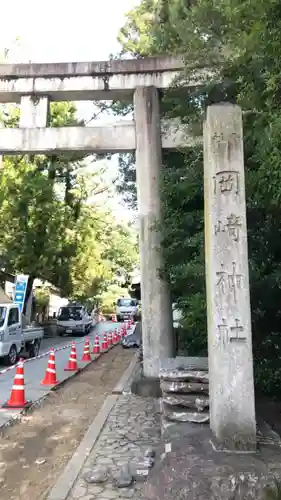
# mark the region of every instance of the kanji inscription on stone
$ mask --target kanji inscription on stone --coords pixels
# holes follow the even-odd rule
[[[238,242],[239,242],[240,234],[240,230],[242,225],[240,216],[236,216],[236,215],[232,213],[223,220],[219,219],[217,222],[214,227],[214,231],[215,235],[219,234],[220,233],[224,233],[228,235],[233,241]]]
[[[214,194],[225,194],[230,193],[235,194],[239,194],[239,172],[237,171],[225,170],[227,171],[221,171],[216,173],[213,177]]]
[[[225,318],[222,318],[221,322],[217,328],[217,339],[220,345],[223,350],[227,345],[227,344],[235,342],[240,343],[245,343],[247,340],[244,330],[244,327],[240,324],[240,320],[236,317],[234,321],[229,327]]]
[[[216,286],[220,297],[222,298],[227,295],[232,294],[235,303],[237,303],[237,290],[241,289],[242,281],[242,275],[236,271],[236,263],[234,260],[232,263],[232,268],[231,272],[225,270],[225,264],[221,262],[221,270],[216,272],[217,279]]]

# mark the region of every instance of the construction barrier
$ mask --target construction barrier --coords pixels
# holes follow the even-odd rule
[[[41,385],[46,385],[53,386],[58,384],[59,382],[56,377],[56,371],[55,356],[55,352],[52,348],[49,358],[45,376],[43,380],[41,381]]]
[[[57,379],[56,368],[55,353],[63,350],[71,348],[69,358],[67,364],[63,370],[66,371],[77,373],[79,370],[77,358],[76,346],[76,342],[72,340],[72,343],[55,349],[53,347],[51,350],[33,358],[25,360],[21,359],[17,364],[0,371],[0,375],[5,373],[10,370],[16,368],[16,371],[10,397],[8,401],[2,405],[2,409],[22,409],[27,408],[32,405],[32,401],[26,400],[25,395],[24,372],[24,364],[49,355],[48,363],[44,377],[40,384],[40,385],[45,386],[54,387],[61,382]],[[127,334],[127,330],[124,324],[121,329],[115,329],[114,332],[109,331],[108,336],[105,331],[101,347],[100,345],[99,334],[96,335],[92,352],[95,356],[93,359],[91,356],[90,337],[85,337],[83,353],[81,362],[90,362],[95,359],[98,355],[106,352],[112,347],[118,344]],[[81,344],[83,340],[77,343],[77,344]]]
[[[1,407],[7,409],[23,409],[28,407],[31,405],[31,401],[27,401],[25,398],[24,377],[24,361],[22,358],[17,365],[16,372],[12,389],[10,399]]]

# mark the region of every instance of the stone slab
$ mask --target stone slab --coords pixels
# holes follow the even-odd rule
[[[187,422],[200,423],[209,423],[209,410],[199,411],[190,409],[177,406],[171,406],[166,404],[162,399],[160,403],[160,408],[164,418],[169,421],[183,423]]]
[[[176,369],[166,369],[160,368],[159,375],[161,380],[176,381],[192,381],[196,382],[209,383],[209,376],[207,371],[190,370],[182,368]]]
[[[170,406],[178,406],[195,409],[201,411],[206,408],[209,408],[209,397],[203,397],[199,395],[189,394],[179,394],[163,393],[162,398],[163,402]]]
[[[161,380],[160,385],[162,391],[166,393],[191,393],[202,394],[209,395],[209,384],[197,382],[183,381],[171,381]]]
[[[160,370],[177,370],[181,368],[188,370],[199,370],[208,371],[208,357],[192,357],[178,356],[174,358],[165,358],[160,360]]]

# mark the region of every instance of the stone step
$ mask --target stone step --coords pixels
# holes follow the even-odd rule
[[[174,394],[162,392],[162,399],[165,404],[172,406],[184,407],[193,409],[198,411],[202,411],[209,408],[209,398],[205,397],[200,394]]]
[[[209,375],[207,371],[192,370],[181,368],[172,370],[167,368],[161,368],[159,371],[159,376],[161,380],[168,381],[173,381],[178,382],[185,381],[205,383],[209,384]]]
[[[190,409],[185,408],[176,406],[176,407],[171,406],[166,404],[162,399],[160,402],[160,408],[161,412],[166,419],[170,421],[177,422],[181,422],[204,423],[209,423],[209,411],[205,409],[204,411],[193,411]]]
[[[161,391],[167,393],[188,394],[186,393],[193,394],[202,394],[209,395],[209,384],[205,383],[198,382],[182,381],[171,381],[161,380],[160,385]]]
[[[178,356],[175,358],[166,358],[160,359],[160,369],[176,370],[180,369],[195,370],[201,371],[202,370],[208,372],[208,357],[190,357]]]

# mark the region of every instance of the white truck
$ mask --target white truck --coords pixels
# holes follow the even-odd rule
[[[44,331],[42,327],[30,326],[23,326],[23,316],[18,305],[12,302],[10,303],[0,303],[0,358],[4,358],[5,364],[13,365],[17,362],[18,356],[21,354],[31,357],[36,357],[39,353],[41,341],[44,335]]]
[[[84,306],[76,303],[59,308],[57,319],[57,327],[58,335],[62,336],[66,334],[74,334],[83,336],[89,333],[92,327],[93,323],[93,319],[91,315]]]
[[[131,298],[130,297],[126,298],[122,297],[117,300],[116,307],[116,311],[117,321],[120,322],[124,320],[128,319],[132,317],[137,321],[139,319],[140,313],[137,299]]]

